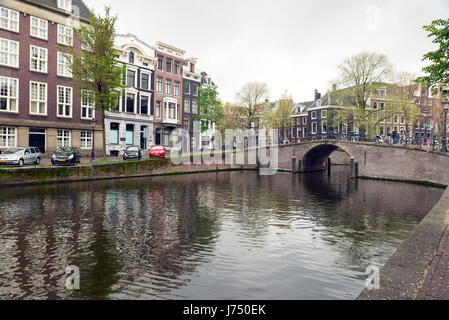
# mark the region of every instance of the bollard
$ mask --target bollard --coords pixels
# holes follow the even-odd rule
[[[296,173],[297,169],[296,168],[296,157],[292,157],[292,172],[295,173]]]

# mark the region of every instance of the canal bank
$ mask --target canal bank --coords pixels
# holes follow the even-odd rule
[[[447,188],[440,200],[397,251],[388,261],[380,272],[380,290],[371,290],[365,289],[359,297],[358,300],[423,300],[428,299],[449,300],[449,294],[449,188]]]

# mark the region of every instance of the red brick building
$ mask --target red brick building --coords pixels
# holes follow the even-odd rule
[[[103,131],[100,112],[96,112],[91,98],[81,100],[74,90],[68,62],[58,47],[74,47],[75,51],[81,50],[80,44],[74,35],[74,29],[81,23],[88,23],[91,14],[81,0],[36,0],[32,1],[2,0],[0,7],[0,149],[25,146],[35,146],[45,153],[51,153],[59,146],[71,146],[79,148],[84,155],[90,154],[94,135],[97,152],[102,154],[103,146]],[[95,136],[90,124],[96,118]]]
[[[183,88],[183,67],[184,51],[161,42],[156,42],[155,54],[157,61],[155,72],[154,109],[154,132],[155,144],[161,144],[168,148],[171,148],[170,135],[172,131],[183,126],[182,110]]]

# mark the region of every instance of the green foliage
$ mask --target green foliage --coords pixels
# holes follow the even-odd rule
[[[423,57],[423,61],[430,61],[432,64],[422,69],[427,75],[419,78],[415,81],[423,83],[429,88],[435,87],[441,89],[442,94],[447,96],[449,93],[448,87],[441,87],[441,85],[446,86],[449,84],[449,19],[446,20],[442,19],[434,20],[430,25],[423,27],[425,31],[429,32],[428,37],[433,39],[433,43],[438,45],[440,47],[435,51],[427,52]]]
[[[202,133],[208,130],[210,123],[218,123],[223,116],[223,109],[221,105],[221,102],[218,98],[218,93],[216,87],[209,87],[205,88],[199,88],[198,105],[200,110],[199,114],[194,116],[194,121],[201,121],[201,131]]]
[[[82,90],[91,90],[94,94],[95,108],[102,111],[102,114],[116,107],[117,101],[123,93],[125,87],[123,83],[123,78],[125,71],[125,67],[119,66],[116,59],[119,55],[117,51],[114,47],[116,16],[111,16],[110,7],[105,7],[105,16],[96,15],[92,16],[89,25],[82,25],[79,30],[75,30],[75,35],[79,40],[84,48],[78,53],[72,49],[70,53],[73,57],[71,68],[76,92],[82,97]]]

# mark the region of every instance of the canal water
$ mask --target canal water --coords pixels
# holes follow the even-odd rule
[[[409,184],[350,179],[348,167],[334,167],[331,176],[323,172],[304,175],[281,173],[271,177],[259,176],[257,172],[229,172],[63,184],[2,189],[0,195],[0,299],[355,299],[364,288],[366,268],[371,265],[382,267],[442,195],[442,189]],[[66,266],[78,266],[80,270],[80,290],[71,291],[65,287]]]

